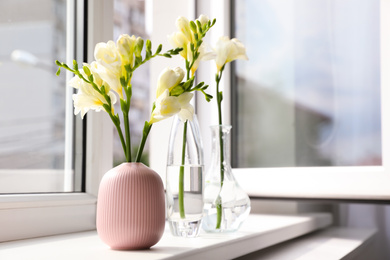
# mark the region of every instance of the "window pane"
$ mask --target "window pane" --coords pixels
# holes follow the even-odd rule
[[[133,75],[132,80],[132,92],[131,107],[129,115],[131,133],[132,157],[135,158],[137,150],[142,137],[142,133],[145,121],[149,119],[150,115],[149,106],[149,63],[146,63],[138,68]],[[120,34],[134,35],[142,38],[145,40],[150,38],[146,29],[145,12],[145,1],[135,0],[114,0],[114,32],[113,39],[117,40]],[[121,143],[115,128],[114,131],[114,164],[116,165],[125,161],[125,158]],[[143,154],[142,162],[148,165],[148,146],[145,146]],[[118,111],[121,118],[122,126],[124,125],[119,102],[115,105],[115,110]]]
[[[1,0],[0,5],[0,37],[1,41],[0,56],[0,86],[1,90],[0,101],[0,193],[41,192],[47,192],[64,191],[65,115],[65,76],[57,77],[55,73],[57,68],[53,62],[57,59],[65,62],[66,46],[66,0]]]
[[[235,167],[283,167],[306,166],[345,166],[382,165],[381,143],[380,78],[379,0],[299,0],[293,1],[271,0],[235,1],[234,27],[236,37],[243,41],[247,48],[250,61],[239,61],[235,64],[234,85],[236,113],[234,142],[238,151],[235,160]]]

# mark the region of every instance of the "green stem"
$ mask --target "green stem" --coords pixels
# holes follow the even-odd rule
[[[146,141],[151,129],[153,124],[149,124],[148,122],[145,122],[142,139],[140,144],[139,149],[137,153],[135,162],[140,162],[141,160],[142,155]]]
[[[125,151],[127,162],[132,162],[131,147],[130,127],[129,122],[129,114],[131,101],[132,93],[132,87],[130,83],[133,74],[132,73],[131,68],[127,67],[125,67],[126,73],[126,79],[123,85],[122,86],[124,90],[126,97],[126,99],[122,108],[123,115],[124,119],[125,130],[126,142],[126,151]]]
[[[184,170],[185,158],[186,142],[186,138],[188,120],[184,124],[183,135],[182,154],[180,169],[179,176],[179,195],[178,193],[179,205],[180,216],[183,220],[185,218],[184,199]]]
[[[128,162],[130,161],[126,152],[126,145],[123,135],[121,128],[119,124],[115,124],[114,122],[114,126],[115,125],[120,139],[124,153],[125,153],[126,158]]]
[[[219,133],[220,155],[220,180],[221,178],[220,189],[222,190],[224,179],[224,166],[223,164],[224,160],[222,132],[222,127],[221,129],[222,121],[222,111],[221,107],[222,99],[222,93],[219,92],[219,86],[220,80],[222,77],[222,73],[223,69],[221,69],[220,73],[216,78],[217,80],[216,85],[217,103],[218,107],[219,129]],[[217,216],[216,229],[220,229],[221,228],[222,216],[222,199],[219,194],[216,202]]]
[[[131,162],[132,157],[131,154],[131,147],[130,130],[129,121],[128,112],[123,112],[124,120],[125,129],[126,143],[126,147],[125,154],[127,155],[126,158],[127,162]]]
[[[180,216],[183,220],[185,218],[184,197],[184,175],[185,155],[187,136],[187,127],[188,121],[185,121],[183,131],[182,155],[179,175],[179,195],[178,193],[179,207]],[[187,73],[186,77],[188,82],[190,76],[191,68],[193,64],[194,63],[190,64],[188,60],[186,60],[186,67]]]
[[[117,130],[122,146],[124,152],[127,160],[126,148],[126,144],[123,135],[120,125],[120,122],[118,117],[113,115],[110,108],[107,109],[105,108],[106,111],[109,115]]]

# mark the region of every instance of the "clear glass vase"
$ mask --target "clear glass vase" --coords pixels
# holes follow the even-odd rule
[[[167,209],[167,215],[171,233],[176,236],[185,237],[194,237],[198,236],[201,226],[201,222],[203,214],[203,192],[204,182],[203,177],[204,173],[203,150],[198,121],[195,115],[192,121],[185,123],[180,120],[178,116],[175,116],[172,126],[168,149],[167,172],[166,187]]]
[[[204,216],[202,224],[203,229],[208,232],[233,232],[239,229],[241,225],[250,213],[250,201],[249,197],[239,185],[235,179],[232,173],[230,158],[230,134],[231,126],[221,125],[216,126],[211,126],[212,134],[212,153],[211,164],[206,174],[205,181],[204,204]]]

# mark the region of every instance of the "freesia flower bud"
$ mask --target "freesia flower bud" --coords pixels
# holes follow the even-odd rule
[[[210,19],[209,20],[208,16],[201,14],[197,20],[201,23],[202,26],[207,23],[208,23]]]
[[[176,69],[167,68],[165,69],[160,73],[157,85],[156,97],[158,98],[162,93],[166,90],[170,91],[182,81],[185,75],[185,72],[179,67],[174,68]]]
[[[142,48],[143,50],[144,40],[140,37],[138,37],[136,40],[135,55],[136,57],[140,57],[141,56]]]
[[[215,51],[217,56],[216,57],[216,62],[217,70],[220,71],[225,64],[234,60],[239,59],[248,60],[245,47],[239,40],[234,38],[230,40],[228,37],[224,36],[220,37],[216,45]]]
[[[176,23],[177,28],[182,32],[187,39],[189,41],[193,41],[193,35],[191,29],[189,20],[185,17],[181,16],[177,18]]]
[[[121,58],[122,56],[123,63],[133,65],[134,55],[134,50],[136,42],[136,38],[134,35],[130,37],[130,36],[126,34],[121,34],[117,41],[118,52],[119,51]]]

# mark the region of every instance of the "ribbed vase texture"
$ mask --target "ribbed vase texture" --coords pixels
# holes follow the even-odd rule
[[[102,241],[108,245],[113,249],[123,250],[138,249],[146,249],[156,244],[161,238],[163,234],[165,225],[165,204],[163,183],[159,175],[148,167],[141,163],[124,163],[107,172],[104,176],[100,184],[98,196],[97,211],[97,228],[98,234]]]

